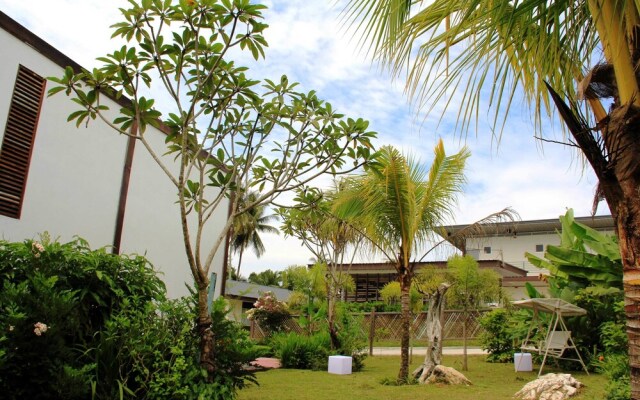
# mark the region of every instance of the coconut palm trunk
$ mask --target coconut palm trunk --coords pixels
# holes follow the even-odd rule
[[[627,320],[627,331],[629,346],[629,356],[631,372],[631,379],[632,399],[640,399],[640,267],[638,263],[640,255],[640,233],[637,228],[640,224],[640,202],[637,191],[640,182],[627,183],[628,190],[636,193],[634,197],[624,196],[628,201],[621,201],[616,216],[621,254],[623,262],[623,281],[625,297],[625,312]]]
[[[593,134],[587,123],[578,116],[551,87],[547,87],[566,125],[594,171],[599,181],[598,196],[603,198],[608,205],[615,223],[623,266],[623,279],[629,350],[629,360],[631,371],[631,383],[632,399],[640,399],[640,263],[639,259],[640,253],[640,165],[637,161],[637,154],[640,154],[640,141],[634,139],[640,130],[640,109],[632,104],[622,105],[615,103],[607,118],[600,122],[602,141]]]
[[[401,366],[399,371],[397,380],[401,383],[407,383],[409,370],[410,359],[409,348],[410,350],[411,327],[410,291],[411,289],[411,275],[407,269],[402,268],[406,270],[399,274],[399,278],[401,291]]]

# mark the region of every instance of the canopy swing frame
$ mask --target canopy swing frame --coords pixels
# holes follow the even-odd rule
[[[553,358],[557,360],[562,359],[579,362],[587,374],[589,374],[588,370],[572,337],[571,332],[567,327],[565,322],[563,316],[575,316],[586,315],[586,310],[560,299],[531,299],[513,302],[516,307],[533,310],[533,315],[527,335],[521,346],[521,351],[532,351],[544,356],[537,376],[541,375],[548,357]],[[531,336],[536,325],[542,330],[544,329],[539,313],[542,312],[549,313],[551,317],[544,340],[540,343],[536,343]],[[562,357],[566,350],[574,350],[578,358]],[[559,326],[561,330],[557,330]]]

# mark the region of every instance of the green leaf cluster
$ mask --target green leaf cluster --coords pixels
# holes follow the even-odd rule
[[[560,217],[562,228],[559,245],[548,245],[543,259],[527,252],[525,255],[532,264],[538,267],[547,269],[551,274],[549,279],[552,292],[557,297],[561,297],[569,301],[578,289],[594,286],[604,288],[611,288],[622,289],[622,264],[617,236],[605,234],[583,224],[576,222],[573,215],[573,210],[569,209],[564,216]]]

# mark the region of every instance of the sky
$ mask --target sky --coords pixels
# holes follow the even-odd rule
[[[263,2],[268,8],[264,13],[268,28],[264,35],[269,44],[265,59],[251,65],[252,76],[278,80],[284,73],[306,91],[315,90],[320,98],[330,102],[334,108],[350,117],[370,120],[370,130],[378,132],[377,146],[390,144],[430,165],[434,147],[441,138],[448,153],[458,152],[465,144],[472,153],[466,168],[467,183],[464,193],[460,196],[454,224],[470,223],[506,207],[512,207],[523,220],[556,218],[572,207],[576,216],[590,215],[595,187],[597,180],[575,151],[569,147],[550,143],[541,143],[534,138],[533,122],[530,111],[521,99],[515,100],[499,144],[492,138],[491,129],[492,111],[480,115],[478,127],[464,137],[454,130],[457,109],[425,115],[412,107],[403,90],[404,81],[394,80],[370,60],[340,23],[340,6],[333,0],[268,0]],[[46,41],[86,68],[100,66],[95,59],[116,49],[109,26],[120,21],[118,8],[127,6],[127,0],[0,0],[0,9]],[[244,276],[267,269],[281,270],[290,265],[307,264],[312,256],[298,241],[278,235],[264,235],[263,240],[268,251],[259,259],[250,251],[244,253],[241,271]],[[546,120],[543,133],[547,139],[562,140],[563,134],[560,121]],[[598,214],[609,214],[605,203],[599,206]],[[453,105],[461,94],[452,92]],[[380,255],[370,261],[381,261]]]

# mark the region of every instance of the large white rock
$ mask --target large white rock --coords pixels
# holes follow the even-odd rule
[[[426,382],[430,384],[438,383],[442,384],[457,385],[471,385],[471,383],[464,375],[453,368],[439,365],[434,368],[434,369],[431,375],[427,378]]]
[[[563,400],[575,395],[583,385],[569,374],[558,374],[550,373],[528,383],[519,391],[513,396],[517,399],[526,400]]]

